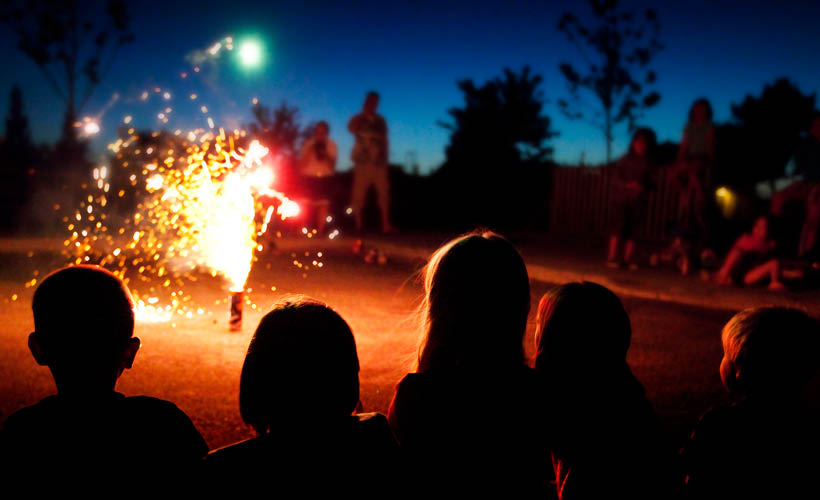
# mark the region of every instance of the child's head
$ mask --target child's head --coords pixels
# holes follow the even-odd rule
[[[698,98],[692,105],[689,112],[689,123],[704,123],[711,122],[712,120],[713,113],[711,105],[708,99],[704,98]]]
[[[722,339],[724,354],[720,367],[720,373],[724,384],[730,392],[741,395],[796,395],[809,383],[820,367],[820,323],[800,310],[783,307],[761,307],[743,310],[732,317],[722,330]]]
[[[630,145],[629,154],[640,157],[645,157],[651,155],[656,146],[656,135],[650,128],[639,128],[634,132]]]
[[[277,422],[292,420],[325,420],[352,415],[359,401],[359,365],[355,341],[351,329],[340,315],[323,303],[304,297],[296,297],[279,302],[260,322],[250,342],[241,373],[239,401],[242,419],[262,435]]]
[[[452,240],[440,248],[431,258],[426,268],[425,285],[425,297],[422,308],[425,323],[418,361],[418,372],[447,370],[469,367],[481,369],[520,366],[524,363],[522,343],[530,304],[530,290],[527,269],[519,253],[506,239],[496,233],[476,231]]]
[[[757,240],[764,241],[769,238],[769,218],[765,216],[761,216],[756,219],[752,229],[752,234]]]
[[[593,282],[576,282],[557,286],[544,295],[538,305],[535,340],[536,346],[535,369],[540,372],[553,371],[568,374],[595,371],[599,368],[607,369],[625,363],[627,352],[631,342],[631,324],[627,313],[618,297],[607,288]]]
[[[319,121],[315,127],[315,137],[319,139],[326,139],[329,134],[329,124],[325,121]]]
[[[127,287],[117,276],[99,266],[81,265],[59,269],[47,276],[35,291],[32,302],[35,330],[29,337],[29,347],[37,362],[50,368],[60,393],[95,393],[113,390],[117,379],[124,369],[130,368],[140,344],[138,339],[133,337],[134,325],[133,299]]]

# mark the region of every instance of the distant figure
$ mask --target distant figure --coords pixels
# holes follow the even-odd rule
[[[654,132],[647,128],[640,128],[634,133],[627,153],[611,168],[612,176],[610,199],[611,230],[608,248],[607,265],[611,267],[619,267],[623,263],[631,269],[637,269],[637,262],[635,256],[635,232],[640,223],[645,220],[645,216],[648,194],[655,166],[654,153],[656,145],[656,137]],[[623,242],[623,261],[618,259],[621,242]]]
[[[632,373],[626,359],[631,340],[630,320],[619,298],[603,286],[588,282],[563,284],[546,293],[539,302],[535,333],[536,353],[534,366],[540,381],[539,397],[549,403],[554,413],[548,422],[558,499],[629,498],[670,498],[678,485],[674,469],[674,450],[666,445],[663,430],[643,387]]]
[[[390,199],[390,186],[389,182],[387,125],[383,117],[376,113],[379,102],[379,94],[371,90],[367,95],[364,103],[362,112],[354,116],[348,124],[348,130],[355,136],[355,142],[351,156],[354,165],[353,174],[353,184],[351,202],[357,229],[361,230],[363,226],[363,213],[369,188],[373,186],[376,191],[381,216],[382,232],[387,233],[394,231],[389,221]]]
[[[328,222],[330,207],[334,197],[332,184],[337,160],[337,146],[329,137],[329,126],[327,122],[321,120],[315,127],[313,136],[305,141],[302,147],[300,158],[301,189],[305,196],[316,209],[315,213],[318,231],[322,233]]]
[[[680,269],[682,274],[688,274],[691,269],[693,256],[702,251],[712,254],[707,245],[708,238],[707,211],[711,185],[711,177],[715,159],[715,129],[712,119],[712,107],[707,99],[701,98],[694,102],[690,110],[688,121],[684,129],[683,137],[678,154],[677,161],[668,174],[668,181],[677,187],[679,191],[677,214],[678,236],[673,244],[673,252],[681,254]]]
[[[255,429],[257,437],[214,451],[206,459],[206,481],[231,484],[241,477],[244,487],[266,487],[272,493],[293,491],[291,487],[299,487],[300,496],[309,497],[316,493],[356,492],[374,497],[393,481],[397,470],[397,447],[386,418],[378,413],[355,413],[359,403],[359,363],[353,334],[344,319],[323,303],[307,298],[297,297],[280,302],[261,320],[251,340],[242,370],[239,391],[240,412],[244,421]]]
[[[387,416],[411,466],[409,476],[416,480],[417,494],[436,498],[456,493],[459,497],[492,497],[517,498],[544,494],[549,476],[546,447],[540,437],[543,420],[538,402],[533,399],[534,374],[525,364],[522,342],[525,333],[530,302],[530,290],[527,270],[520,255],[505,238],[490,232],[474,232],[448,242],[432,256],[426,268],[425,295],[422,310],[424,324],[416,371],[405,376],[398,385]]]
[[[774,195],[772,199],[772,213],[777,216],[782,215],[785,205],[792,203],[802,205],[804,216],[803,225],[798,246],[798,257],[807,256],[813,252],[816,260],[820,261],[820,250],[817,243],[820,226],[820,112],[816,112],[813,117],[806,138],[801,144],[787,166],[786,174],[795,179],[789,186]]]
[[[776,241],[770,237],[769,218],[762,216],[757,218],[751,232],[743,234],[733,245],[716,277],[717,283],[726,285],[735,284],[753,285],[768,279],[768,289],[780,291],[785,288],[781,280],[781,268],[779,259],[773,256],[776,245]]]
[[[128,397],[114,391],[117,380],[125,369],[131,368],[141,342],[133,336],[134,326],[133,300],[128,289],[118,277],[100,267],[84,265],[63,268],[47,276],[35,291],[32,304],[35,331],[28,336],[28,344],[36,363],[50,368],[58,393],[11,415],[0,432],[0,469],[6,476],[6,487],[9,481],[35,473],[43,480],[60,480],[71,489],[93,485],[134,474],[150,484],[168,481],[183,481],[208,451],[207,445],[188,417],[172,403],[146,396]]]
[[[811,402],[810,383],[816,383],[820,360],[820,323],[800,310],[780,307],[749,308],[736,314],[723,328],[722,337],[724,356],[720,365],[721,380],[735,402],[709,410],[696,426],[683,454],[687,475],[687,489],[691,498],[809,498],[817,488],[817,472],[820,468],[820,431],[816,401]]]

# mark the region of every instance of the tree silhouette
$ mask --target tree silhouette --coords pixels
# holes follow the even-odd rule
[[[648,68],[653,58],[663,47],[659,40],[659,21],[656,13],[652,8],[641,12],[618,9],[618,0],[589,0],[594,16],[593,22],[586,27],[580,19],[570,12],[564,13],[556,27],[577,47],[586,69],[580,69],[566,61],[558,65],[568,84],[569,100],[561,99],[557,103],[563,114],[572,120],[584,120],[602,131],[606,142],[606,161],[610,163],[612,156],[613,128],[625,121],[630,132],[634,131],[637,121],[642,115],[642,111],[657,104],[660,99],[660,93],[645,89],[656,82],[656,73]],[[582,93],[593,95],[598,102],[596,106],[583,99]]]
[[[4,2],[1,18],[16,34],[18,48],[36,64],[52,88],[66,104],[61,141],[70,142],[75,139],[73,124],[100,82],[115,60],[119,47],[134,40],[129,28],[129,18],[125,0],[96,1],[58,0],[26,0],[22,2]]]
[[[741,103],[732,105],[732,114],[738,131],[736,135],[742,142],[734,145],[734,156],[741,158],[745,172],[738,172],[750,181],[774,180],[784,174],[785,165],[794,153],[800,142],[802,132],[806,130],[815,111],[816,94],[804,94],[791,82],[785,77],[765,86],[759,97],[747,95]]]
[[[252,110],[256,122],[248,125],[248,129],[251,136],[257,139],[264,145],[270,149],[270,155],[278,160],[281,178],[284,172],[284,183],[288,182],[294,178],[302,141],[308,136],[312,130],[311,126],[303,127],[300,122],[299,109],[294,106],[289,106],[287,102],[282,101],[279,106],[272,110],[260,102],[253,105]]]
[[[541,89],[542,77],[531,72],[529,67],[524,67],[519,75],[506,68],[503,75],[478,86],[470,79],[456,83],[464,95],[464,107],[450,109],[448,113],[453,121],[449,123],[440,122],[440,125],[451,131],[450,142],[446,150],[446,161],[435,175],[446,191],[449,205],[448,213],[468,224],[490,224],[500,227],[525,218],[521,204],[527,196],[526,191],[530,186],[534,169],[545,171],[544,162],[550,158],[553,150],[547,144],[557,133],[551,129],[550,118],[543,113],[544,98]]]
[[[22,92],[18,85],[14,85],[9,96],[9,110],[6,120],[5,139],[0,150],[0,209],[5,216],[0,219],[0,229],[11,229],[17,221],[12,215],[20,211],[26,200],[28,193],[28,176],[30,171],[34,166],[38,153],[31,138],[28,121],[24,111]]]

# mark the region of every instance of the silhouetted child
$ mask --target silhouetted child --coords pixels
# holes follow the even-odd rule
[[[630,320],[619,298],[604,286],[588,282],[562,284],[546,293],[539,302],[536,323],[536,353],[534,366],[539,378],[538,398],[548,401],[555,412],[547,423],[557,492],[560,499],[590,498],[669,498],[679,486],[674,466],[674,451],[665,445],[663,430],[642,385],[633,375],[626,359],[631,340]]]
[[[820,369],[820,323],[800,310],[780,307],[748,308],[735,315],[723,328],[722,337],[724,356],[720,365],[721,378],[730,395],[738,401],[730,405],[715,408],[704,414],[694,431],[684,451],[688,490],[693,498],[806,498],[814,496],[817,489],[817,472],[820,468],[817,450],[820,445],[817,413],[806,399],[806,390]]]
[[[240,412],[244,421],[255,429],[257,437],[211,452],[206,459],[206,481],[234,482],[241,476],[242,488],[255,489],[262,486],[273,494],[299,490],[298,496],[309,497],[317,493],[364,492],[379,493],[391,483],[397,472],[398,449],[385,416],[377,413],[355,413],[359,403],[359,365],[355,341],[351,329],[341,316],[324,304],[309,298],[297,297],[280,302],[261,320],[251,340],[242,370],[239,391]]]
[[[393,430],[414,469],[410,471],[420,494],[438,498],[451,493],[463,497],[501,496],[511,498],[543,493],[549,478],[545,447],[539,437],[542,424],[537,402],[532,397],[534,374],[525,364],[522,341],[525,333],[530,302],[530,290],[527,270],[519,253],[505,238],[491,232],[474,232],[448,242],[432,256],[426,268],[425,295],[421,310],[424,321],[416,371],[405,376],[398,384],[388,415]]]
[[[612,179],[610,199],[611,230],[608,248],[607,263],[610,267],[618,267],[621,263],[618,258],[621,242],[623,242],[623,263],[633,269],[637,268],[634,237],[637,227],[644,218],[648,192],[652,178],[654,166],[654,151],[656,143],[655,133],[651,129],[641,128],[634,133],[627,153],[612,168]]]
[[[781,280],[780,261],[771,255],[777,244],[770,236],[768,217],[761,216],[756,220],[751,232],[743,234],[735,243],[727,255],[723,265],[716,276],[716,281],[720,284],[728,284],[741,283],[748,286],[756,284],[768,279],[768,287],[772,290],[781,290],[785,288]]]
[[[125,369],[131,368],[141,342],[133,336],[134,324],[133,302],[130,292],[118,277],[97,266],[83,265],[63,268],[47,276],[35,291],[32,303],[35,331],[29,335],[28,343],[35,362],[50,368],[58,393],[11,415],[0,433],[0,462],[7,467],[3,472],[17,471],[21,474],[53,479],[61,485],[89,487],[137,473],[145,484],[171,478],[181,480],[207,453],[207,445],[188,417],[172,403],[151,397],[127,397],[115,391],[117,380]],[[20,478],[11,472],[7,477],[11,480]]]

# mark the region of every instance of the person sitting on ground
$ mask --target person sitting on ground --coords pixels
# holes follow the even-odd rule
[[[199,463],[209,448],[187,415],[170,402],[146,396],[128,397],[115,391],[117,380],[125,369],[131,369],[141,341],[134,336],[134,303],[127,286],[114,274],[98,266],[80,265],[60,269],[47,276],[35,291],[32,302],[35,331],[28,336],[28,344],[36,363],[50,368],[58,393],[11,414],[0,432],[0,463],[9,480],[34,472],[39,476],[66,479],[68,485],[87,487],[110,479],[116,475],[137,473],[147,481],[158,481],[162,478],[180,480]]]
[[[631,340],[631,322],[619,298],[607,288],[589,281],[563,284],[547,292],[539,302],[536,320],[534,367],[539,379],[539,398],[546,400],[557,410],[549,422],[549,439],[558,498],[669,498],[683,481],[675,473],[675,452],[666,446],[663,430],[643,386],[634,376],[626,360]]]
[[[649,128],[640,128],[634,133],[627,153],[612,167],[611,202],[610,213],[612,221],[611,233],[608,248],[607,265],[611,267],[619,267],[622,262],[632,269],[637,269],[637,262],[635,258],[635,242],[634,235],[637,227],[644,218],[649,187],[654,168],[654,151],[656,143],[655,133]],[[623,261],[618,260],[619,248],[623,241]]]
[[[359,364],[354,336],[349,326],[340,315],[323,303],[306,297],[292,297],[277,304],[261,320],[250,342],[241,373],[239,392],[240,413],[244,421],[256,431],[258,436],[211,452],[205,460],[206,481],[233,482],[241,476],[245,484],[253,487],[274,484],[283,491],[299,487],[301,496],[342,491],[378,493],[392,482],[397,470],[398,449],[385,416],[377,413],[355,413],[359,405]]]
[[[820,368],[820,322],[800,310],[782,307],[763,307],[743,310],[732,317],[724,327],[721,335],[724,354],[719,371],[724,385],[735,402],[714,408],[705,413],[695,428],[683,453],[690,498],[804,498],[817,488],[816,479],[820,465],[817,450],[820,446],[820,431],[814,390]]]
[[[716,283],[725,285],[739,283],[750,286],[769,279],[768,289],[779,291],[785,288],[781,280],[780,260],[772,256],[777,243],[770,237],[769,220],[765,215],[757,218],[751,232],[743,234],[735,243],[727,255],[723,265],[716,275]]]
[[[424,323],[415,373],[407,374],[398,385],[388,413],[391,426],[410,463],[417,467],[408,474],[417,479],[418,493],[439,496],[456,492],[460,497],[501,495],[510,498],[544,494],[549,477],[545,448],[539,438],[542,418],[533,395],[534,375],[525,363],[522,341],[525,333],[530,302],[530,289],[527,270],[519,253],[505,238],[490,232],[473,232],[450,241],[433,254],[426,268],[424,284],[425,296],[420,310]]]
[[[337,157],[337,146],[329,137],[329,126],[327,122],[321,121],[315,125],[313,136],[305,141],[301,149],[300,162],[301,185],[300,190],[305,193],[309,203],[316,208],[315,216],[318,230],[321,234],[327,224],[331,205],[334,198],[332,191]]]

